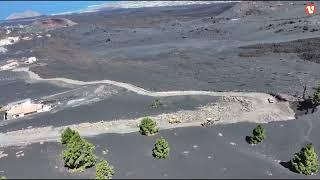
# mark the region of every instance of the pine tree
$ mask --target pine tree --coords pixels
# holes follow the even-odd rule
[[[80,136],[78,132],[74,130],[72,130],[72,129],[68,127],[62,132],[61,137],[61,143],[63,144],[67,144],[71,138],[75,135]]]
[[[65,166],[71,169],[76,170],[82,171],[86,168],[91,167],[95,164],[96,160],[96,156],[95,156],[93,151],[94,151],[95,146],[79,136],[75,135],[71,137],[67,145],[67,149],[63,151],[63,157],[65,164]]]
[[[249,137],[249,143],[252,144],[257,144],[262,142],[266,137],[266,133],[264,128],[260,125],[258,125],[252,132],[253,136]]]
[[[105,160],[104,160],[100,161],[100,162],[96,164],[96,179],[111,179],[114,174],[114,172],[113,167],[109,165],[109,163]]]
[[[318,87],[313,95],[312,101],[315,106],[316,106],[320,105],[320,87]]]
[[[306,175],[310,175],[318,172],[319,165],[318,161],[318,157],[312,144],[310,143],[305,147],[300,150],[300,152],[294,154],[294,156],[292,160],[290,160],[290,164],[294,171],[299,172],[297,173],[302,173]]]
[[[149,136],[152,135],[156,134],[159,130],[158,126],[157,128],[157,123],[150,118],[148,117],[144,117],[146,118],[143,118],[139,126],[140,128],[140,132],[141,134]]]
[[[168,142],[162,137],[159,139],[158,139],[153,150],[153,156],[159,159],[162,158],[164,159],[165,158],[169,155],[170,148]]]

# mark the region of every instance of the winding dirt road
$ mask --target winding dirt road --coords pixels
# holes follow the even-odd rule
[[[156,97],[182,96],[195,95],[219,96],[226,96],[231,97],[229,96],[246,97],[253,97],[255,98],[267,100],[267,98],[274,98],[270,95],[265,93],[249,92],[225,92],[203,91],[173,91],[153,92],[149,91],[131,84],[109,80],[105,80],[93,81],[88,82],[70,79],[64,78],[49,78],[45,79],[41,77],[37,74],[31,71],[26,67],[22,67],[24,68],[19,68],[12,70],[15,72],[23,72],[27,73],[31,80],[39,81],[54,82],[63,82],[68,84],[77,85],[84,85],[101,84],[105,84],[112,85],[123,88],[141,95]]]

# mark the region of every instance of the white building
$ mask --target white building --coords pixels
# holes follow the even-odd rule
[[[36,57],[30,57],[25,61],[23,62],[26,64],[31,64],[37,61]]]
[[[8,104],[5,108],[7,110],[4,116],[4,120],[11,119],[20,118],[18,117],[23,117],[30,114],[42,112],[49,111],[51,110],[51,106],[42,104],[40,103],[34,103],[30,100],[32,99],[25,99],[20,101],[19,101]]]

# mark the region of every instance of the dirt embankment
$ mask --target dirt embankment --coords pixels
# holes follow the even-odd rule
[[[199,126],[204,123],[217,124],[227,124],[241,122],[247,122],[266,123],[274,121],[289,120],[294,119],[294,112],[289,106],[289,102],[279,102],[269,103],[266,99],[262,99],[251,97],[221,97],[219,101],[216,103],[200,107],[195,110],[184,110],[173,113],[163,114],[150,117],[155,120],[161,129],[168,129],[180,127]],[[49,127],[33,128],[8,132],[0,135],[0,144],[3,146],[8,146],[26,144],[47,141],[56,141],[59,139],[61,131],[67,126],[58,127],[54,128],[50,125]],[[103,121],[95,123],[86,123],[76,124],[68,126],[80,132],[81,136],[93,136],[105,133],[127,133],[136,132],[139,130],[138,125],[142,118],[142,117],[135,119],[125,119],[110,121]],[[174,121],[177,123],[170,123],[170,121]]]

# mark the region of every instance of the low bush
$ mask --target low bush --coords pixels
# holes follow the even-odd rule
[[[113,167],[109,165],[109,163],[105,160],[104,160],[100,161],[100,162],[96,164],[96,179],[111,179],[114,174],[114,172]]]
[[[164,159],[168,157],[170,149],[168,142],[162,137],[159,139],[158,139],[153,150],[153,155],[155,158],[162,159],[160,158]]]
[[[150,118],[148,117],[144,117],[146,118],[143,118],[139,126],[140,130],[140,132],[141,134],[149,136],[158,133],[159,129],[159,127],[157,127],[157,123]]]
[[[249,143],[252,144],[258,144],[262,142],[266,137],[266,133],[264,128],[260,125],[258,125],[254,130],[253,128],[252,134],[254,134],[250,137],[249,138]]]

